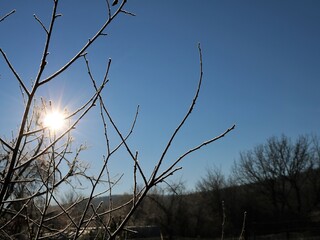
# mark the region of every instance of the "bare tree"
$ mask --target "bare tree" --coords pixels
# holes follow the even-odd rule
[[[21,239],[25,238],[34,239],[65,237],[75,239],[91,236],[113,239],[122,231],[133,214],[151,189],[181,169],[178,165],[186,156],[223,137],[236,127],[232,126],[221,134],[203,142],[183,153],[168,166],[163,168],[163,163],[174,140],[192,112],[197,101],[203,78],[201,49],[199,44],[199,53],[200,71],[197,90],[188,110],[170,137],[159,158],[155,159],[153,172],[148,177],[139,162],[139,156],[138,151],[133,151],[127,140],[132,134],[138,115],[138,107],[129,132],[122,132],[113,118],[104,100],[103,92],[109,80],[108,76],[111,65],[111,59],[107,61],[105,73],[100,82],[93,76],[86,52],[91,45],[99,38],[105,35],[105,31],[114,20],[121,14],[135,16],[130,12],[125,10],[126,0],[121,2],[115,1],[111,4],[106,0],[106,20],[95,34],[65,63],[61,63],[62,67],[48,75],[44,75],[45,70],[49,72],[48,65],[48,57],[56,23],[63,17],[58,11],[59,0],[54,0],[49,26],[45,24],[38,16],[34,15],[35,20],[43,30],[45,38],[39,67],[31,87],[13,66],[12,56],[7,56],[4,49],[0,48],[1,55],[7,67],[11,72],[19,85],[23,99],[24,109],[18,131],[13,134],[11,140],[1,135],[0,184],[0,235],[2,239]],[[89,80],[92,84],[92,96],[81,100],[77,109],[62,111],[63,121],[68,124],[62,132],[50,127],[46,119],[49,114],[56,114],[55,110],[56,106],[48,99],[42,99],[38,97],[38,93],[43,87],[51,84],[63,73],[69,70],[71,65],[84,58]],[[95,106],[99,106],[101,122],[104,132],[106,147],[106,155],[102,157],[103,166],[95,176],[88,174],[88,165],[78,159],[85,146],[73,147],[72,132]],[[107,204],[107,208],[102,207],[105,203],[93,204],[93,200],[104,194],[108,194],[112,200],[112,189],[119,179],[111,180],[108,166],[114,155],[120,149],[124,149],[133,162],[133,193],[128,201],[119,205],[114,205],[111,199]],[[63,199],[59,198],[59,187],[66,185],[73,187],[76,179],[90,183],[90,191],[87,197],[74,199],[74,203],[64,204]],[[121,141],[111,145],[109,135],[110,128],[116,132]],[[116,212],[126,210],[123,216],[114,228],[110,227],[113,222]],[[14,16],[14,10],[1,16],[0,21],[3,25]],[[138,179],[142,179],[142,187],[138,188]],[[102,191],[98,191],[98,186],[103,186]],[[81,208],[81,212],[73,210]]]
[[[154,209],[157,209],[157,215],[158,221],[163,230],[165,235],[167,239],[172,239],[176,236],[185,236],[184,233],[190,230],[188,226],[190,221],[189,220],[191,217],[189,212],[190,206],[187,202],[187,196],[184,183],[181,181],[178,182],[165,184],[167,185],[162,188],[160,187],[154,188],[152,192],[149,194],[147,196]]]
[[[249,184],[258,184],[257,186],[272,203],[274,208],[275,214],[283,213],[287,209],[293,209],[298,212],[300,212],[302,207],[302,187],[308,177],[308,172],[314,167],[313,160],[310,154],[311,153],[309,137],[301,136],[293,144],[289,138],[284,135],[280,138],[273,137],[268,139],[266,144],[262,144],[257,146],[251,151],[244,152],[240,154],[240,161],[235,166],[234,172],[237,176],[240,183]]]
[[[320,180],[319,176],[320,170],[320,144],[319,137],[315,135],[313,135],[311,139],[311,156],[313,164],[313,169],[314,170],[309,173],[310,181],[309,179],[310,183],[309,185],[311,186],[310,192],[311,191],[313,197],[311,199],[310,206],[311,210],[314,207],[319,207],[320,203]]]
[[[217,226],[221,225],[221,222],[225,223],[225,219],[224,198],[224,192],[227,185],[225,178],[220,168],[215,167],[207,168],[206,175],[199,180],[196,187],[200,195],[200,206],[199,211],[202,211],[202,213],[199,217],[203,218],[198,220],[202,223],[197,227],[204,229],[201,231],[210,231],[206,234],[209,236],[215,231],[218,231],[218,228],[215,229],[209,226]],[[204,209],[203,206],[207,206]],[[213,233],[217,235],[217,232]]]

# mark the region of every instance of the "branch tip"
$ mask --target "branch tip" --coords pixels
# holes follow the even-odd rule
[[[5,19],[16,12],[16,9],[13,9],[13,10],[5,15],[1,18],[0,17],[0,22],[4,21]]]
[[[42,27],[47,34],[48,36],[49,32],[42,22],[36,15],[37,14],[33,14],[33,15],[36,20],[37,22],[38,20],[38,22]]]
[[[125,10],[121,9],[120,12],[121,12],[128,15],[133,16],[137,16],[135,14]]]

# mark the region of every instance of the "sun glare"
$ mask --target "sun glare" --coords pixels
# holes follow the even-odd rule
[[[50,129],[55,131],[60,130],[64,127],[65,123],[65,117],[63,113],[58,111],[54,111],[47,113],[45,117],[44,118],[44,126],[49,128]]]

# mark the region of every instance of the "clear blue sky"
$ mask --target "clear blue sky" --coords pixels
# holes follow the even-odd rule
[[[190,190],[205,173],[205,169],[215,165],[228,174],[233,162],[238,160],[240,151],[248,150],[270,137],[285,134],[294,139],[301,134],[320,134],[320,1],[302,0],[238,1],[234,0],[224,1],[207,0],[199,1],[184,0],[173,1],[129,0],[126,9],[138,16],[120,15],[106,31],[108,35],[99,39],[87,52],[94,76],[101,81],[108,58],[112,58],[110,81],[104,95],[106,101],[115,120],[123,131],[129,129],[137,104],[141,107],[136,128],[129,142],[132,149],[139,151],[140,161],[147,172],[151,171],[169,137],[189,107],[197,85],[199,70],[197,43],[201,43],[203,54],[204,83],[195,110],[178,136],[165,162],[168,163],[190,148],[236,124],[236,129],[223,139],[193,154],[180,164],[184,169],[171,178],[171,180],[183,179]],[[15,8],[17,12],[0,24],[0,47],[5,51],[19,73],[29,86],[38,69],[44,40],[44,32],[33,17],[34,12],[48,26],[52,1],[7,1],[0,1],[0,17]],[[58,12],[64,14],[56,23],[46,76],[56,70],[75,53],[100,27],[106,18],[105,0],[79,1],[61,1]],[[93,91],[81,59],[66,73],[62,75],[48,87],[43,89],[38,95],[62,104],[72,111]],[[17,83],[0,58],[0,76],[1,137],[9,137],[11,129],[15,131],[20,120],[22,106]],[[77,143],[85,142],[90,147],[81,157],[92,165],[92,172],[96,171],[105,152],[101,128],[97,113],[93,111],[80,125],[74,134]],[[129,191],[132,186],[131,180],[132,163],[127,155],[120,151],[109,168],[115,175],[124,171],[125,175],[115,192]]]

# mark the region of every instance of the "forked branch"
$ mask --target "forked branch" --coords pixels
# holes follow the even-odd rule
[[[77,239],[81,236],[85,238],[86,230],[98,224],[97,231],[104,231],[103,236],[113,240],[120,234],[152,188],[161,182],[169,184],[166,179],[181,169],[178,165],[185,157],[201,148],[218,140],[234,129],[235,125],[229,128],[219,135],[203,142],[196,146],[184,152],[176,159],[171,160],[168,167],[164,167],[164,162],[174,141],[192,113],[197,101],[202,84],[203,75],[202,52],[200,44],[198,46],[200,71],[196,89],[191,104],[172,133],[159,157],[155,161],[154,170],[150,175],[145,172],[139,162],[140,152],[132,149],[128,140],[133,134],[139,112],[138,106],[131,124],[127,131],[122,131],[112,116],[103,98],[103,91],[108,82],[111,59],[107,61],[105,72],[100,82],[94,78],[85,51],[101,36],[106,35],[105,30],[119,14],[135,15],[129,11],[123,9],[127,0],[118,1],[114,0],[112,4],[107,0],[106,19],[98,31],[67,61],[61,64],[61,68],[44,78],[44,73],[47,69],[47,60],[52,39],[56,19],[62,15],[57,13],[58,0],[53,0],[53,7],[49,24],[45,24],[34,14],[35,19],[45,31],[45,38],[39,64],[34,83],[29,89],[17,72],[3,50],[0,48],[0,53],[7,67],[14,75],[18,83],[24,98],[24,110],[19,127],[16,134],[10,142],[0,137],[1,154],[0,169],[0,216],[13,216],[7,223],[0,222],[0,237],[15,234],[11,229],[11,225],[23,222],[25,229],[18,234],[27,233],[30,239],[54,238],[62,234],[67,234],[69,238]],[[93,86],[91,96],[87,97],[79,106],[65,117],[69,122],[68,127],[61,131],[52,133],[46,125],[40,120],[47,107],[47,103],[43,100],[41,107],[37,107],[35,101],[41,87],[50,83],[55,78],[65,71],[80,57],[84,58],[89,78]],[[81,165],[79,154],[83,149],[82,144],[79,149],[72,147],[71,132],[97,104],[99,102],[99,110],[106,149],[97,172],[91,175],[87,172],[89,165]],[[132,196],[123,203],[117,205],[112,202],[112,190],[119,182],[123,175],[112,180],[109,170],[111,158],[122,148],[128,154],[133,163],[132,175],[133,191]],[[83,178],[89,186],[87,197],[64,204],[57,194],[61,186],[73,187],[72,179],[76,179],[81,186]],[[109,228],[113,218],[120,211],[123,218],[114,229]],[[97,206],[94,200],[109,193],[109,206],[104,206],[101,201]],[[110,144],[109,128],[116,133],[116,144]],[[14,10],[0,18],[0,23],[13,14]],[[72,211],[81,207],[81,211],[74,214]],[[143,186],[139,187],[138,179],[142,179]],[[98,232],[95,237],[98,238]]]

